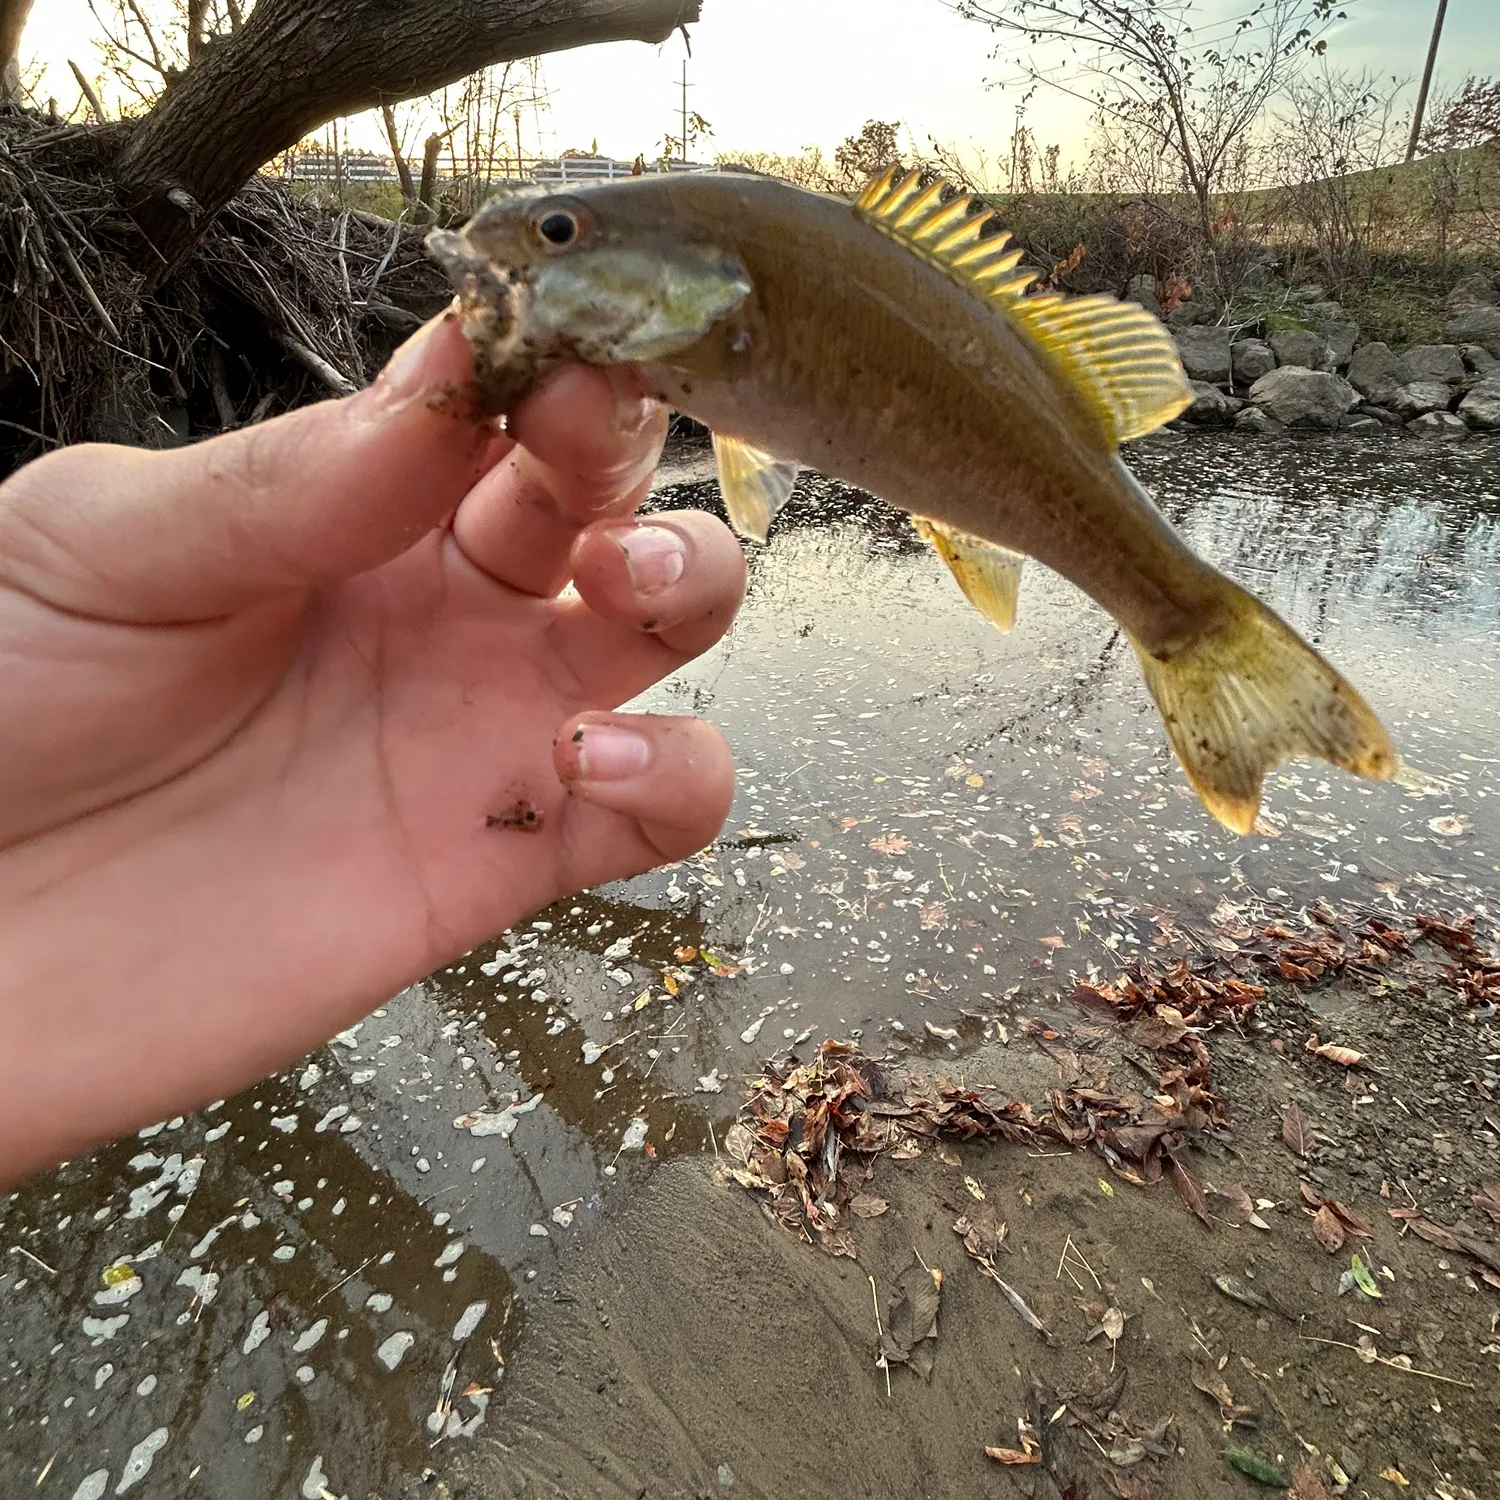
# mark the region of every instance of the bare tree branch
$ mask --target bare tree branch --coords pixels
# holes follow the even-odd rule
[[[117,163],[122,195],[155,253],[149,257],[157,276],[168,272],[190,248],[202,226],[262,164],[332,118],[433,91],[485,65],[597,42],[631,39],[658,43],[698,16],[699,0],[476,0],[460,6],[444,0],[259,0],[239,31],[207,51],[159,101],[137,128]]]

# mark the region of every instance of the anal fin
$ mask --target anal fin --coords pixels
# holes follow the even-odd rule
[[[931,545],[950,570],[969,601],[1004,634],[1014,627],[1024,554],[928,518],[912,516],[913,525],[918,534]]]
[[[776,459],[739,439],[715,432],[713,440],[719,484],[732,527],[742,535],[761,542],[766,540],[770,526],[791,495],[800,465],[796,462]]]

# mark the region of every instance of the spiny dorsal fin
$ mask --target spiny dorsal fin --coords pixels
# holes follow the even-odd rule
[[[1156,429],[1186,408],[1193,398],[1170,333],[1155,317],[1137,305],[1098,295],[1065,299],[1054,294],[1023,296],[1032,277],[1015,269],[1022,256],[1004,232],[980,237],[993,215],[969,213],[974,199],[965,195],[943,197],[951,190],[940,180],[923,188],[918,171],[900,175],[894,165],[865,188],[853,207],[856,216],[904,246],[953,279],[1004,310],[1019,329],[1050,357],[1065,378],[1079,391],[1114,445]]]
[[[952,573],[967,599],[1003,633],[1009,633],[1014,626],[1024,554],[929,518],[912,515],[911,520],[918,535],[928,542]]]
[[[714,432],[713,441],[719,484],[731,524],[738,533],[751,539],[765,542],[771,524],[790,496],[799,470],[797,462],[775,459],[739,439]]]

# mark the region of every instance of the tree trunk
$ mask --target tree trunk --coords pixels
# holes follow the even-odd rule
[[[20,85],[19,51],[22,34],[34,0],[0,0],[0,106],[20,101]]]
[[[410,167],[401,148],[400,134],[395,117],[393,106],[388,102],[382,102],[381,111],[388,140],[397,172],[403,199],[409,203],[414,200],[415,192]]]
[[[425,142],[418,200],[422,206],[432,210],[435,191],[438,164],[441,151],[447,137],[441,134],[435,133],[428,136]]]
[[[488,64],[592,43],[629,39],[660,43],[678,27],[697,18],[700,0],[477,0],[460,6],[444,0],[260,0],[238,33],[212,48],[167,91],[135,130],[117,163],[119,190],[147,242],[142,269],[157,281],[178,266],[214,213],[269,159],[334,117],[432,91]]]

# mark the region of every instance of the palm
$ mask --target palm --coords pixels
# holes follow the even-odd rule
[[[740,552],[718,523],[691,514],[640,529],[623,517],[640,500],[661,430],[656,418],[591,454],[576,408],[600,396],[585,380],[566,405],[539,406],[527,448],[558,449],[550,464],[478,432],[464,446],[441,424],[421,451],[396,429],[439,419],[407,405],[363,443],[384,445],[360,474],[335,453],[326,482],[298,467],[285,506],[253,533],[263,496],[231,489],[232,569],[212,515],[186,541],[122,503],[116,520],[91,464],[115,484],[121,458],[63,454],[50,472],[82,480],[89,506],[44,513],[24,487],[6,512],[0,646],[47,669],[0,675],[3,721],[33,726],[0,761],[0,946],[28,990],[0,1007],[0,1131],[13,1108],[51,1154],[231,1090],[309,1049],[403,986],[557,896],[688,853],[714,834],[733,782],[721,744],[696,721],[650,721],[650,773],[608,784],[577,780],[579,755],[610,728],[585,716],[621,704],[723,633],[743,585]],[[643,598],[635,560],[665,534],[690,561],[677,583]],[[167,491],[191,456],[152,459]],[[85,1108],[45,1087],[60,1078],[92,1093]],[[354,535],[311,507],[355,513],[367,531]],[[54,995],[74,997],[66,1028],[50,1020]],[[332,418],[299,413],[301,429]],[[120,550],[99,549],[99,526]]]

